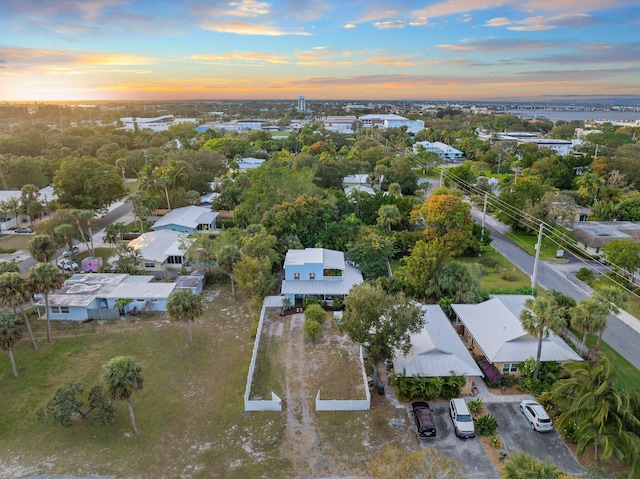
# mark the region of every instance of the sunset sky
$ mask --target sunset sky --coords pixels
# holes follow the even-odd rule
[[[640,2],[636,0],[495,0],[396,1],[272,0],[193,1],[189,0],[1,0],[0,9],[0,101],[49,100],[246,99],[296,98],[301,93],[308,99],[543,100],[593,96],[640,96]]]

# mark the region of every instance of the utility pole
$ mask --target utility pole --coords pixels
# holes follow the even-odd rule
[[[439,187],[442,188],[443,186],[443,176],[444,170],[442,167],[440,170],[440,183]]]
[[[535,245],[536,252],[531,280],[532,296],[535,289],[540,254],[542,238],[544,225],[544,222],[541,222],[538,234],[537,244]]]
[[[485,222],[487,205],[488,196],[488,192],[485,192],[484,203],[483,210],[482,221],[481,225],[484,231],[485,226]],[[484,237],[484,233],[483,231],[483,235]]]

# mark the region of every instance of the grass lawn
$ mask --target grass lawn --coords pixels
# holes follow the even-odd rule
[[[18,250],[22,250],[26,251],[28,247],[29,242],[33,239],[34,235],[22,234],[4,234],[0,236],[0,252],[3,250],[7,251]]]
[[[107,322],[52,322],[53,345],[46,345],[46,322],[33,319],[32,323],[39,349],[32,352],[25,337],[15,348],[14,353],[20,377],[14,379],[6,353],[0,353],[0,452],[1,476],[16,478],[37,474],[114,475],[119,478],[288,478],[338,474],[367,476],[369,460],[389,441],[405,442],[410,447],[417,447],[408,426],[406,413],[381,400],[371,411],[334,413],[308,411],[318,435],[315,443],[305,444],[286,434],[288,424],[297,419],[284,412],[244,412],[243,399],[246,377],[253,347],[252,331],[255,323],[247,298],[232,299],[229,288],[205,290],[205,311],[193,326],[194,347],[188,348],[186,325],[171,323],[165,314],[143,315]],[[89,389],[99,382],[104,364],[118,355],[131,355],[142,367],[145,387],[131,396],[139,433],[132,438],[126,404],[116,404],[116,421],[103,427],[78,421],[70,428],[38,423],[35,413],[50,400],[58,388],[77,382]],[[317,461],[311,464],[307,450],[316,451]],[[341,374],[331,365],[333,375]],[[293,462],[304,464],[294,469]]]
[[[482,266],[487,273],[480,280],[480,284],[482,291],[486,292],[511,290],[522,287],[530,287],[531,281],[529,277],[510,263],[509,260],[496,251],[494,247],[483,247],[482,257],[472,257],[460,258],[459,260],[469,264],[474,263],[482,264],[487,262],[491,263],[495,263],[495,267]]]
[[[511,240],[515,244],[533,256],[535,256],[535,246],[537,242],[537,236],[521,234],[517,234],[510,232],[508,232],[504,235]],[[541,252],[540,253],[540,259],[548,261],[564,261],[564,258],[556,258],[556,253],[559,248],[556,244],[550,241],[546,241],[543,239]]]

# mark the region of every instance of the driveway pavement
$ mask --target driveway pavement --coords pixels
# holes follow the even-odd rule
[[[419,441],[423,447],[431,446],[446,456],[462,463],[465,477],[469,479],[498,479],[500,476],[477,438],[465,439],[458,438],[455,434],[452,422],[449,415],[447,402],[428,402],[434,413],[436,423],[437,437]],[[412,431],[415,435],[415,427],[411,417]],[[411,414],[408,408],[408,414]]]
[[[498,432],[508,453],[512,453],[519,450],[523,450],[543,460],[548,460],[566,472],[573,475],[584,475],[584,469],[578,462],[571,451],[562,439],[557,430],[544,433],[537,432],[532,430],[529,423],[520,411],[518,401],[509,403],[490,403],[485,405],[489,413],[496,418],[499,426]]]

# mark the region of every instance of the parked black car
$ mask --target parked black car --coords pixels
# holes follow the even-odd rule
[[[421,401],[412,403],[412,408],[417,430],[418,438],[436,437],[436,431],[435,422],[432,410],[430,408],[428,403]]]

